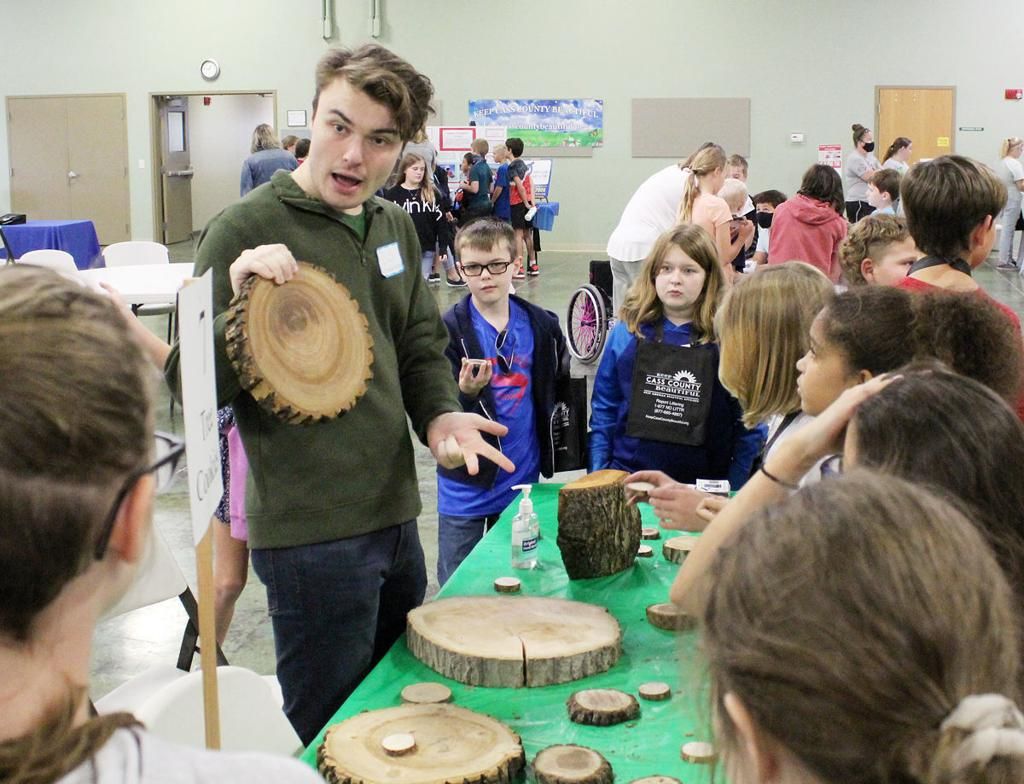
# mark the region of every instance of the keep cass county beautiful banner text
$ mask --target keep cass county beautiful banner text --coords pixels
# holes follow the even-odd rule
[[[494,125],[507,127],[509,136],[521,138],[527,147],[603,146],[603,100],[592,99],[478,99],[469,101],[469,121],[479,126]]]

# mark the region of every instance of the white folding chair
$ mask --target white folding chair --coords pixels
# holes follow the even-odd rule
[[[78,270],[72,255],[65,251],[53,249],[41,249],[27,252],[16,261],[19,263],[48,268],[72,277],[78,280]]]

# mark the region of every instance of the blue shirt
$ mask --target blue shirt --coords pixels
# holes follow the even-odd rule
[[[445,515],[479,517],[500,513],[514,498],[513,485],[538,482],[540,469],[539,445],[535,425],[534,406],[531,386],[534,349],[533,333],[528,315],[522,307],[510,300],[510,313],[504,340],[499,341],[499,333],[477,310],[470,301],[469,305],[474,332],[492,366],[491,389],[497,411],[491,412],[492,418],[509,428],[508,434],[501,438],[502,451],[516,466],[516,472],[498,471],[495,483],[487,490],[438,475],[438,512]]]
[[[499,166],[496,173],[494,186],[503,188],[494,204],[494,213],[495,217],[507,221],[511,221],[510,196],[508,173],[509,166],[506,162]]]

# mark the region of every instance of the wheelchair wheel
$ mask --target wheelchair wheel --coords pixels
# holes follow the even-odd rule
[[[570,298],[567,317],[568,333],[568,344],[570,352],[577,360],[586,363],[593,362],[600,354],[604,345],[608,325],[604,299],[599,289],[592,284],[585,284],[575,291]]]

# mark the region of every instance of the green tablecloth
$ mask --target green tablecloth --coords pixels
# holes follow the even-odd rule
[[[495,595],[492,584],[497,576],[516,576],[522,580],[522,595],[558,597],[605,606],[615,616],[623,631],[623,655],[610,671],[570,683],[534,688],[492,688],[468,686],[445,678],[413,658],[402,637],[332,718],[329,726],[363,711],[401,705],[400,692],[405,685],[422,681],[442,682],[452,688],[454,704],[495,717],[521,736],[529,763],[546,746],[572,742],[598,750],[609,760],[619,783],[658,773],[692,781],[696,773],[706,777],[706,769],[681,761],[680,746],[689,739],[709,739],[704,676],[695,658],[696,632],[672,633],[652,627],[646,620],[645,607],[665,600],[678,567],[661,556],[661,542],[679,532],[662,531],[662,540],[647,542],[655,548],[654,558],[638,558],[633,568],[607,578],[569,581],[556,544],[558,484],[539,484],[531,491],[542,532],[537,570],[511,569],[511,521],[519,505],[515,501],[442,589],[439,598],[463,595]],[[638,685],[652,680],[670,683],[674,694],[668,702],[641,701],[640,719],[611,727],[589,727],[570,722],[565,703],[573,692],[585,688],[616,688],[636,695]],[[313,766],[323,733],[305,751],[301,759]],[[658,526],[649,506],[640,505],[645,526]]]

